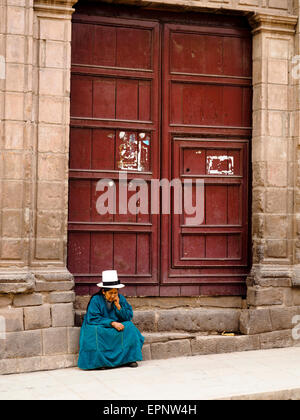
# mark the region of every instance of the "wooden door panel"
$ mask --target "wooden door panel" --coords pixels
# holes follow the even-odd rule
[[[100,77],[90,78],[81,75],[72,77],[72,97],[71,115],[75,117],[83,117],[103,119],[132,120],[151,121],[151,81],[128,80],[105,78]]]
[[[191,125],[206,126],[204,125],[226,126],[249,127],[249,118],[246,119],[247,110],[244,109],[247,102],[244,98],[250,95],[248,87],[235,87],[208,85],[193,83],[178,83],[173,82],[171,89],[171,124]]]
[[[182,268],[214,266],[247,267],[247,252],[244,252],[243,242],[247,242],[248,235],[247,224],[248,209],[245,205],[248,192],[246,177],[242,177],[240,168],[244,167],[248,159],[248,148],[247,141],[228,141],[185,139],[174,139],[173,146],[173,163],[172,178],[181,178],[182,184],[187,178],[194,181],[191,187],[194,205],[196,201],[196,180],[202,179],[205,183],[203,201],[204,213],[203,222],[199,225],[187,225],[187,218],[192,216],[184,211],[182,216],[173,214],[171,227],[173,256],[171,263],[171,269]],[[182,206],[184,210],[184,193],[182,199]]]
[[[251,66],[249,66],[249,60],[245,60],[245,55],[250,48],[249,37],[241,37],[241,32],[238,33],[236,37],[233,37],[233,31],[221,30],[219,34],[206,34],[210,30],[216,32],[217,29],[196,27],[195,32],[189,27],[182,26],[178,27],[171,25],[170,30],[169,44],[170,46],[170,71],[178,73],[237,76],[251,77]]]
[[[195,205],[196,197],[196,181],[201,179],[204,183],[203,209],[204,217],[201,224],[187,224],[187,218],[191,216],[184,211],[182,215],[173,214],[162,216],[162,230],[168,233],[168,240],[162,250],[162,284],[171,287],[184,284],[189,285],[199,284],[203,293],[215,293],[219,286],[220,293],[240,294],[245,288],[245,279],[249,269],[248,183],[249,153],[249,140],[251,135],[251,38],[248,31],[236,29],[205,27],[194,25],[167,24],[164,28],[163,79],[163,96],[165,111],[163,115],[162,152],[169,164],[162,165],[162,176],[170,180],[176,178],[192,181],[192,194]]]
[[[159,51],[159,26],[157,22],[83,15],[73,17],[72,73],[71,94],[70,177],[68,263],[75,277],[77,293],[93,292],[95,283],[99,282],[99,275],[103,269],[117,269],[121,280],[125,276],[127,285],[140,283],[149,285],[158,283],[159,265],[158,253],[159,245],[159,219],[157,215],[133,213],[127,210],[125,214],[122,209],[135,203],[137,190],[127,191],[127,199],[123,199],[121,207],[118,200],[120,190],[119,173],[127,173],[129,181],[134,178],[138,178],[149,183],[152,178],[159,178],[160,157],[159,148]],[[107,189],[97,190],[98,181],[109,178],[115,185],[116,200],[115,213],[99,214],[97,204]],[[85,43],[81,37],[85,37],[89,42]],[[81,258],[85,259],[84,264],[80,265]]]
[[[114,19],[114,22],[110,19],[102,18],[103,24],[98,18],[85,16],[87,17],[78,17],[74,24],[72,38],[72,64],[84,64],[97,66],[114,67],[136,69],[144,69],[148,70],[153,69],[153,64],[155,60],[153,56],[154,49],[152,32],[153,28],[151,22],[139,25],[136,21]],[[137,26],[144,26],[142,29]]]

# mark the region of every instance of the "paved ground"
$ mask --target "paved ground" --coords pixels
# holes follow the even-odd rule
[[[87,399],[98,400],[197,400],[230,398],[255,399],[300,399],[300,347],[292,348],[265,350],[226,354],[186,357],[140,362],[138,368],[125,367],[107,370],[83,371],[75,368],[29,373],[6,375],[0,376],[0,400],[13,399],[33,400],[46,399],[83,400]]]

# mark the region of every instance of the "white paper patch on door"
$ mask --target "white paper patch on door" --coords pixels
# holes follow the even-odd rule
[[[234,175],[234,157],[232,156],[222,155],[224,156],[207,156],[207,173],[213,175]]]

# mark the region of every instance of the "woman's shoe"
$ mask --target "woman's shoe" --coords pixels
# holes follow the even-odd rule
[[[128,364],[128,366],[133,368],[138,367],[138,363],[136,362],[132,362]]]

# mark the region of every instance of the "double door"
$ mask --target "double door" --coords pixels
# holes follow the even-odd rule
[[[68,243],[68,268],[75,275],[77,294],[92,294],[102,270],[117,269],[120,278],[127,286],[124,291],[127,295],[148,296],[239,295],[244,293],[249,264],[249,142],[251,134],[251,41],[249,29],[238,20],[205,16],[188,22],[168,14],[113,12],[97,7],[97,13],[76,12],[73,17],[72,52]],[[99,212],[99,203],[108,207],[110,203],[109,186],[101,189],[98,183],[107,179],[115,194],[114,211]],[[188,211],[186,200],[188,195],[195,213]]]

